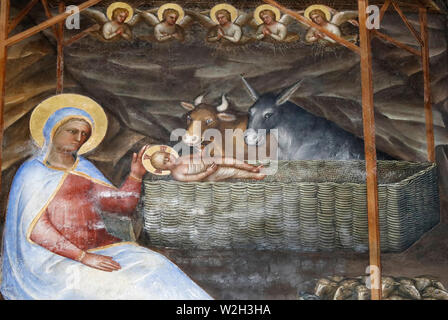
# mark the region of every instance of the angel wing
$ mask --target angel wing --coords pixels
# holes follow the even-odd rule
[[[189,10],[185,10],[185,15],[181,21],[177,24],[180,26],[184,29],[187,29],[194,21],[193,15],[193,11]]]
[[[109,21],[106,15],[100,11],[94,9],[88,8],[82,11],[81,12],[81,13],[97,23],[97,24],[102,25]]]
[[[279,22],[286,26],[290,25],[292,23],[296,22],[297,20],[291,16],[287,14],[284,14],[278,22]]]
[[[257,28],[257,25],[252,13],[247,13],[243,12],[235,19],[234,23],[241,27],[242,27],[247,24],[248,24],[252,27]]]
[[[358,18],[358,11],[344,11],[342,12],[338,12],[334,14],[330,22],[336,25],[339,26],[345,22],[350,22],[350,20]]]
[[[279,19],[281,20],[277,21],[287,26],[293,23],[297,22],[308,28],[309,28],[309,25],[306,24],[301,21],[296,19],[290,15],[289,14],[285,14]],[[306,10],[302,10],[298,11],[294,11],[298,14],[303,15],[305,11]]]
[[[158,9],[152,9],[147,11],[143,11],[138,9],[136,9],[137,14],[127,23],[132,26],[141,21],[145,23],[150,26],[154,26],[161,22],[153,12]]]
[[[139,13],[133,16],[131,20],[129,20],[126,24],[133,27],[134,26],[140,21],[142,20],[142,15]]]
[[[205,28],[208,29],[210,29],[216,26],[217,24],[208,16],[209,10],[207,11],[203,11],[199,13],[192,11],[189,10],[188,13],[189,16],[192,17]]]

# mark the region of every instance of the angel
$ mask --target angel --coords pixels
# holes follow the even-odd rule
[[[358,38],[358,35],[343,35],[340,28],[343,23],[348,22],[356,26],[359,26],[357,21],[355,20],[358,16],[358,11],[347,11],[339,12],[329,7],[322,5],[312,5],[305,10],[305,17],[306,17],[315,23],[324,28],[328,31],[351,42],[356,42]],[[328,44],[334,44],[337,42],[314,28],[310,28],[307,32],[305,39],[308,43],[322,42]]]
[[[254,17],[255,21],[258,26],[255,36],[256,40],[272,40],[278,42],[293,42],[299,40],[299,35],[294,33],[288,33],[288,25],[296,19],[286,14],[282,16],[279,9],[273,6],[269,5],[259,5],[254,12]]]
[[[209,11],[203,12],[195,15],[196,20],[206,28],[209,30],[207,36],[207,41],[213,43],[243,44],[251,40],[249,37],[244,36],[242,27],[247,23],[252,20],[252,15],[245,13],[240,13],[234,6],[227,4],[218,4]],[[209,17],[204,14],[202,13],[209,13]]]
[[[91,8],[85,9],[82,13],[97,23],[97,30],[91,33],[100,39],[100,40],[108,42],[123,39],[130,41],[133,39],[132,28],[140,19],[140,15],[133,15],[134,12],[131,6],[123,2],[115,2],[110,5],[107,10],[107,16],[100,11]]]
[[[148,40],[154,40],[158,42],[165,42],[173,40],[184,41],[185,37],[185,29],[194,21],[189,10],[187,16],[181,6],[173,3],[166,3],[157,10],[157,17],[154,13],[154,10],[144,11],[138,10],[140,16],[148,26],[154,26],[154,38],[150,37],[147,37]]]

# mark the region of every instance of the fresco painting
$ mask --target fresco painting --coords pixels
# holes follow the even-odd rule
[[[428,1],[429,64],[435,159],[428,161],[427,128],[424,105],[426,72],[421,63],[424,53],[413,54],[425,39],[421,11],[393,1],[388,10],[380,14],[381,27],[371,41],[376,146],[370,151],[364,137],[362,60],[352,46],[362,51],[362,35],[357,1],[280,1],[278,6],[269,1],[102,1],[79,12],[81,30],[49,28],[9,47],[7,54],[2,164],[2,248],[1,299],[100,299],[201,300],[218,299],[367,300],[379,298],[391,300],[448,300],[448,264],[447,185],[448,103],[447,6],[441,1]],[[369,220],[371,199],[367,182],[371,176],[365,166],[373,155],[378,167],[378,252],[382,258],[381,284],[372,290],[376,270],[368,256],[372,246]],[[59,2],[48,0],[46,11],[37,6],[29,10],[11,34],[19,33],[65,11]],[[23,11],[28,1],[14,1],[9,9],[11,18]],[[398,40],[385,43],[383,33]],[[83,1],[66,1],[65,5],[80,5]]]

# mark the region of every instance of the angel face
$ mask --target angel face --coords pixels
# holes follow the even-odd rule
[[[262,19],[264,23],[264,24],[269,25],[273,24],[275,21],[275,14],[270,10],[265,10],[260,13],[261,20]]]
[[[164,17],[164,19],[167,24],[172,26],[176,24],[177,20],[178,20],[179,14],[176,10],[172,9],[168,9],[166,10],[165,10],[163,15]]]
[[[120,23],[125,23],[123,22],[127,19],[128,15],[127,13],[122,13],[117,17],[117,21]]]
[[[167,16],[166,22],[170,25],[175,25],[177,20],[177,15],[173,13]]]
[[[314,10],[310,13],[310,17],[313,22],[319,25],[323,25],[327,22],[329,22],[326,19],[325,13],[320,10],[316,9],[318,10]]]
[[[230,22],[231,18],[231,17],[230,13],[226,10],[222,9],[222,10],[217,11],[216,16],[218,22],[221,26],[225,26],[226,25]]]
[[[114,20],[120,24],[122,24],[125,22],[129,15],[129,11],[126,9],[122,8],[118,8],[116,9],[115,9],[112,16]]]

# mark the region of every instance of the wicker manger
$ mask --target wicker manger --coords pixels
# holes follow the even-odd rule
[[[289,249],[309,251],[345,249],[360,251],[368,251],[368,223],[364,161],[279,161],[277,173],[261,181],[240,181],[183,183],[171,180],[167,177],[152,176],[144,181],[143,214],[145,223],[144,228],[152,245],[185,248],[198,248],[202,249],[221,248]],[[378,161],[378,186],[381,247],[382,252],[400,252],[407,248],[439,222],[439,200],[436,165],[432,163],[416,163],[397,161]]]

